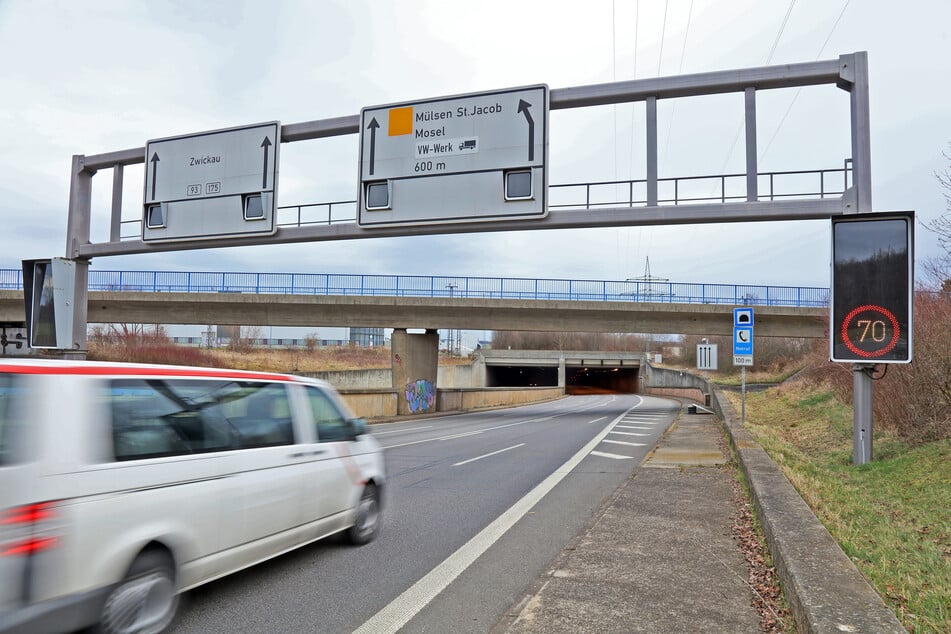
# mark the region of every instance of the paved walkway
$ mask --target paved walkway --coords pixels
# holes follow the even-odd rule
[[[723,432],[712,414],[687,414],[685,410],[656,450],[618,491],[591,528],[569,545],[536,586],[537,591],[520,603],[498,628],[511,633],[560,632],[759,632],[758,615],[751,605],[747,563],[731,536],[733,504],[732,473],[719,441]]]

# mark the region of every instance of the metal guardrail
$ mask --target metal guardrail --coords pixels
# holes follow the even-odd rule
[[[820,199],[842,195],[851,185],[851,159],[845,159],[842,168],[762,172],[757,175],[759,182],[759,201],[772,201],[788,199]],[[636,207],[648,205],[647,178],[641,179],[555,184],[549,187],[549,209],[572,209],[591,210],[601,208]],[[747,200],[745,172],[729,174],[658,178],[658,205],[676,205],[739,202]],[[278,208],[276,222],[278,227],[301,227],[319,225],[352,224],[356,222],[356,199],[282,206]],[[121,221],[120,240],[141,239],[141,219]]]
[[[783,199],[811,199],[841,196],[851,185],[851,159],[845,159],[842,168],[789,171],[762,172],[758,174],[760,201],[773,201]],[[548,208],[593,209],[603,207],[634,207],[647,205],[647,179],[634,179],[580,183],[555,184],[549,187],[551,201]],[[746,173],[731,174],[658,178],[658,205],[672,205],[747,201]],[[617,192],[625,190],[626,194],[619,198]]]
[[[829,288],[663,282],[439,276],[379,275],[320,273],[268,273],[93,270],[89,272],[89,291],[181,292],[418,297],[482,299],[642,302],[685,304],[718,304],[764,306],[822,307],[829,305]],[[22,290],[22,272],[18,269],[0,269],[0,290]]]

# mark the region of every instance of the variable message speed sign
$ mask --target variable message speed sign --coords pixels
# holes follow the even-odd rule
[[[833,255],[830,341],[832,361],[878,363],[908,363],[912,358],[913,290],[913,244],[914,212],[876,213],[837,217],[832,220]]]
[[[146,241],[164,241],[274,234],[275,228],[280,122],[260,124],[148,141],[146,147],[146,173],[141,237]]]
[[[541,85],[392,105],[363,108],[360,119],[360,180],[358,223],[362,226],[404,225],[525,218],[543,218],[547,212],[547,157],[548,87]]]

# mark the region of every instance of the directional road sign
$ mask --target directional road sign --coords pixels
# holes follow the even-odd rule
[[[538,85],[526,87],[364,108],[360,120],[360,181],[358,223],[365,227],[497,220],[519,218],[543,218],[547,213],[548,86]]]
[[[696,350],[697,352],[697,370],[718,370],[718,361],[717,344],[697,344]]]
[[[275,222],[280,135],[280,122],[259,124],[147,141],[146,147],[146,173],[142,225],[143,241],[189,240],[252,235],[272,235],[276,228]]]

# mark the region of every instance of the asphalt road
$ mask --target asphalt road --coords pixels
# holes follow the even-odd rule
[[[375,542],[357,549],[333,538],[196,589],[187,596],[174,632],[397,632],[487,632],[524,592],[654,446],[679,410],[679,402],[632,395],[573,396],[548,404],[372,426],[372,431],[384,447],[388,474],[382,534]]]

